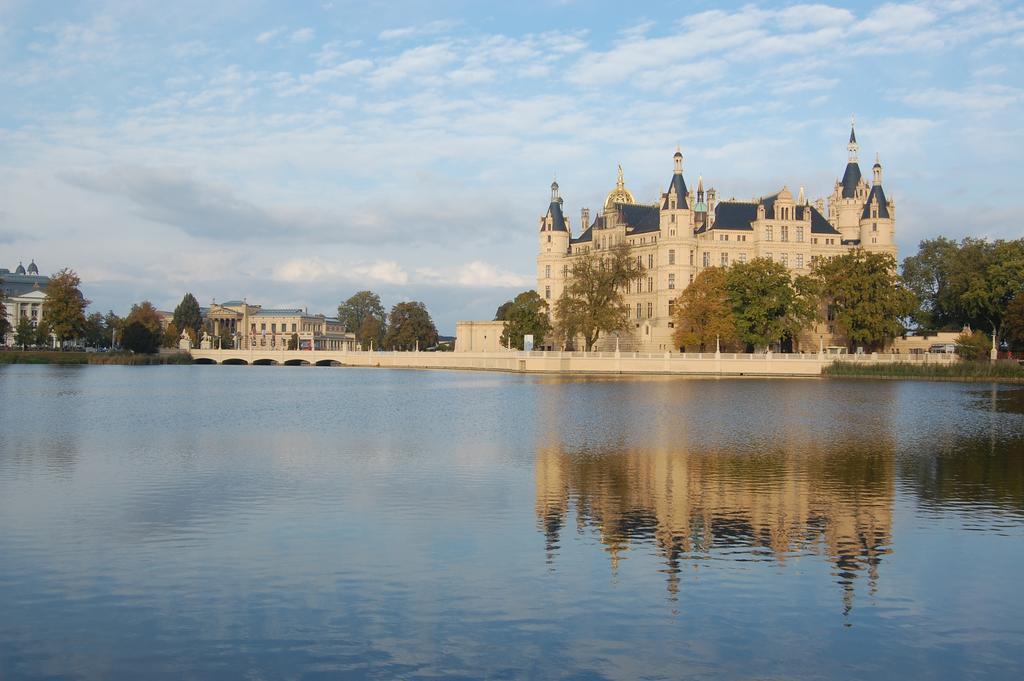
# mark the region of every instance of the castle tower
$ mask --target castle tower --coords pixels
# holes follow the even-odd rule
[[[537,265],[537,292],[549,304],[549,313],[553,311],[554,303],[560,296],[565,284],[565,276],[564,271],[568,262],[567,258],[571,233],[571,227],[568,219],[563,214],[563,201],[559,194],[559,186],[556,180],[551,183],[551,197],[547,213],[540,220]]]
[[[860,216],[869,191],[867,183],[863,180],[858,161],[859,146],[856,138],[854,125],[851,121],[851,128],[848,146],[848,162],[841,181],[837,180],[833,193],[830,198],[829,217],[833,224],[840,231],[843,242],[854,242],[860,238]]]
[[[886,198],[882,185],[882,167],[877,154],[873,169],[873,179],[871,189],[861,211],[860,220],[860,240],[863,247],[869,250],[895,253],[894,238],[894,229],[895,207],[891,199]]]
[[[666,192],[661,195],[660,227],[662,234],[669,239],[678,239],[692,236],[694,218],[691,209],[690,195],[683,176],[683,156],[678,146],[672,160],[674,164],[673,174]]]

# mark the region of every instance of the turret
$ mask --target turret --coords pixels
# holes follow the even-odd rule
[[[660,227],[663,233],[670,237],[677,237],[688,236],[692,234],[694,219],[691,209],[692,194],[688,191],[683,175],[683,156],[678,146],[673,158],[673,174],[668,188],[661,198],[661,206]]]
[[[848,145],[848,162],[841,181],[837,181],[836,186],[830,201],[829,216],[835,226],[840,232],[843,241],[854,241],[860,238],[860,213],[868,192],[868,188],[862,177],[858,161],[859,146],[856,137],[854,124],[851,120],[851,127]]]
[[[563,216],[563,201],[559,194],[559,186],[556,180],[551,183],[551,196],[547,213],[540,218],[539,247],[537,261],[537,293],[549,302],[549,311],[559,296],[564,286],[563,268],[570,247],[571,227],[568,219]]]
[[[882,186],[882,168],[878,155],[872,169],[873,173],[872,187],[862,208],[860,216],[860,235],[861,245],[870,250],[876,250],[895,253],[894,236],[894,218],[895,208],[893,202],[887,198]]]

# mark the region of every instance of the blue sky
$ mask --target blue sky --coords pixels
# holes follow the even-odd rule
[[[857,5],[777,5],[657,2],[309,2],[0,2],[0,267],[35,258],[45,273],[68,265],[80,273],[95,309],[122,311],[143,298],[169,310],[190,290],[204,303],[234,298],[332,313],[338,302],[362,287],[378,291],[386,302],[424,300],[443,333],[452,333],[456,319],[490,318],[498,304],[533,285],[537,220],[546,209],[551,179],[556,174],[576,233],[581,206],[597,211],[622,162],[628,186],[642,202],[652,202],[669,183],[675,146],[682,146],[688,183],[700,175],[724,197],[746,198],[804,185],[810,198],[827,195],[844,168],[850,114],[856,114],[863,169],[880,153],[887,192],[897,203],[897,231],[901,257],[933,235],[1021,237],[1024,134],[1024,10],[1019,4],[963,1]]]

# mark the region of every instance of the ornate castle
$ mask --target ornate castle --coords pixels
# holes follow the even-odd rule
[[[698,181],[696,193],[688,188],[683,173],[683,154],[677,149],[674,158],[674,170],[667,189],[654,204],[639,204],[626,186],[620,165],[615,189],[608,194],[601,212],[591,221],[589,208],[581,209],[582,232],[574,237],[570,219],[565,216],[557,182],[552,182],[549,209],[540,220],[536,291],[552,306],[562,294],[574,259],[626,242],[647,270],[641,278],[628,284],[624,293],[631,312],[632,337],[621,336],[622,350],[653,351],[678,350],[672,338],[675,299],[703,268],[765,258],[784,264],[795,274],[808,273],[817,259],[836,256],[856,247],[897,255],[894,241],[895,207],[882,188],[882,167],[876,156],[871,184],[864,179],[858,161],[858,145],[852,125],[847,149],[850,156],[841,180],[836,180],[826,211],[824,200],[808,201],[802,187],[796,199],[786,186],[773,195],[747,201],[719,201],[714,187],[705,191],[702,177]],[[820,344],[846,344],[827,320],[796,339],[793,350],[817,351]],[[595,349],[614,349],[615,339],[604,336]]]

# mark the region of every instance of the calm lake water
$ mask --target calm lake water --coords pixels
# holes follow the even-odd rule
[[[947,383],[820,380],[577,379],[493,374],[287,367],[94,367],[0,366],[0,679],[267,679],[402,678],[727,679],[1019,679],[1024,660],[1024,387]]]

